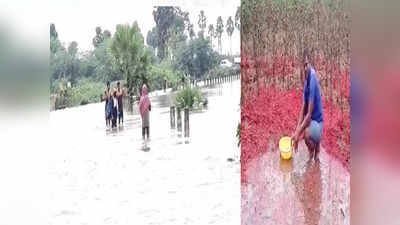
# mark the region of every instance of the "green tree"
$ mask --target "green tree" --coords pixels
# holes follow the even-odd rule
[[[117,25],[116,31],[112,40],[111,47],[111,51],[115,59],[115,64],[119,70],[123,73],[127,81],[128,91],[129,95],[138,94],[140,89],[140,86],[147,81],[146,79],[150,64],[151,60],[151,53],[145,48],[144,43],[144,39],[141,33],[137,22],[134,22],[132,26],[128,24],[122,25]]]
[[[173,64],[169,61],[165,60],[158,64],[156,64],[151,66],[151,70],[148,81],[149,85],[151,89],[152,90],[163,89],[165,80],[167,81],[168,87],[175,88],[176,88],[182,79],[183,75],[180,71],[174,71]]]
[[[180,47],[175,64],[175,69],[182,71],[184,74],[188,75],[193,79],[199,79],[203,77],[208,71],[218,65],[219,59],[218,54],[212,49],[208,40],[201,37],[190,40],[190,42]]]
[[[74,84],[76,83],[79,77],[79,70],[80,62],[78,56],[78,43],[75,41],[73,41],[69,44],[68,49],[68,58],[67,73],[69,76],[69,80]]]
[[[218,39],[218,50],[221,55],[222,53],[222,35],[224,31],[224,24],[221,16],[220,15],[217,19],[216,32]]]
[[[74,41],[69,44],[67,49],[64,47],[55,35],[55,29],[52,31],[53,35],[50,40],[50,74],[51,72],[50,82],[51,90],[54,91],[53,86],[54,88],[54,84],[57,80],[59,81],[64,80],[65,82],[69,81],[74,84],[79,76],[80,64],[78,54],[78,44]]]
[[[56,30],[55,24],[53,23],[51,23],[50,26],[50,38],[56,39],[58,38],[58,34]]]
[[[69,45],[67,49],[60,44],[60,45],[55,51],[50,53],[50,71],[51,75],[50,84],[53,88],[54,82],[63,80],[65,82],[70,81],[74,85],[77,81],[80,75],[80,61],[78,55],[78,46],[77,42],[73,41]],[[52,39],[50,45],[55,45],[56,40]]]
[[[81,53],[80,56],[80,67],[79,74],[81,79],[84,78],[88,78],[94,80],[101,80],[98,76],[96,72],[97,66],[97,60],[94,54],[94,52],[98,50],[100,47],[92,51],[86,51]]]
[[[201,31],[201,33],[199,34],[204,35],[204,32],[207,26],[205,25],[207,25],[206,22],[207,20],[203,10],[201,10],[199,15],[198,22],[199,27]]]
[[[79,79],[85,78],[89,78],[89,80],[104,83],[108,81],[112,81],[119,80],[123,79],[123,75],[120,71],[115,65],[115,60],[111,52],[111,48],[112,38],[106,38],[103,42],[99,44],[99,46],[93,50],[80,53],[79,59],[80,63]]]
[[[155,49],[157,49],[159,45],[159,41],[157,27],[153,27],[152,30],[148,31],[146,39],[147,46],[148,45],[154,48]]]
[[[185,29],[185,25],[184,18],[181,16],[176,16],[175,19],[173,26],[170,27],[169,32],[169,37],[167,45],[168,45],[169,51],[169,55],[171,59],[174,59],[174,56],[177,48],[180,43],[186,41],[187,37],[184,33]]]
[[[62,46],[58,38],[58,34],[56,30],[55,24],[51,23],[50,26],[50,53],[54,55]],[[52,56],[51,54],[50,57]]]
[[[68,60],[68,54],[66,50],[62,44],[60,43],[58,39],[53,39],[53,37],[50,41],[50,50],[51,48],[50,57],[50,70],[51,76],[50,83],[52,88],[53,86],[54,81],[58,80],[62,79],[60,78],[66,79],[67,73],[66,75]]]
[[[168,6],[157,6],[153,11],[153,17],[157,27],[157,35],[158,39],[157,54],[160,59],[163,59],[168,55],[167,50],[168,32],[169,28],[174,24],[174,21],[177,11],[176,7]]]
[[[78,56],[78,44],[76,41],[72,41],[66,49],[60,41],[58,33],[54,24],[50,24],[50,74],[51,72],[50,83],[51,91],[55,92],[55,83],[61,81],[65,82],[70,81],[74,85],[80,77],[80,60]]]
[[[152,46],[160,60],[168,58],[173,58],[174,52],[179,42],[185,41],[187,37],[185,33],[186,29],[190,24],[188,13],[183,11],[178,7],[156,7],[156,10],[152,11],[156,22],[156,26],[152,30],[148,32],[146,40],[147,45]],[[157,22],[156,20],[162,20]],[[190,33],[188,30],[188,34]]]
[[[232,54],[232,35],[234,31],[234,23],[231,17],[230,15],[227,21],[226,27],[226,31],[230,39],[230,54]]]
[[[94,62],[93,64],[95,68],[93,72],[96,79],[97,80],[103,82],[111,81],[120,80],[124,78],[122,73],[116,67],[115,63],[111,49],[112,39],[105,39],[93,52],[94,59],[93,57]]]
[[[65,89],[67,82],[71,82],[73,90],[87,90],[77,87],[85,83],[103,83],[109,80],[113,81],[122,78],[122,74],[114,65],[114,58],[110,52],[111,34],[110,32],[106,30],[100,34],[105,38],[95,49],[91,51],[79,52],[78,43],[74,41],[68,44],[66,47],[60,42],[59,37],[54,24],[50,24],[50,89],[51,93],[59,93],[65,91]],[[86,94],[83,91],[82,94]]]

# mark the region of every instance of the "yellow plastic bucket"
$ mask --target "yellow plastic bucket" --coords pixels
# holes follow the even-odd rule
[[[290,159],[292,155],[291,147],[292,149],[291,142],[291,138],[289,137],[282,137],[279,142],[279,146],[281,157],[284,159]]]

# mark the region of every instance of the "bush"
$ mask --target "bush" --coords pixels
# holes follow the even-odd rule
[[[187,108],[192,109],[200,106],[202,102],[202,96],[200,90],[197,88],[192,88],[186,87],[178,92],[176,96],[175,102],[177,106],[178,107],[184,109],[182,108]]]
[[[98,82],[91,81],[84,79],[86,80],[80,80],[76,86],[72,88],[71,87],[70,96],[68,99],[68,106],[74,106],[83,105],[91,103],[99,102],[99,96],[103,95],[104,93],[105,88],[105,84]]]

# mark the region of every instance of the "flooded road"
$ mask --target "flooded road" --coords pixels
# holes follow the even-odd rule
[[[50,142],[53,147],[48,171],[52,181],[49,196],[52,207],[49,217],[49,224],[119,224],[240,224],[240,148],[237,147],[236,128],[240,118],[240,82],[237,80],[207,89],[202,89],[208,97],[208,108],[190,114],[190,139],[186,142],[175,130],[171,130],[169,108],[172,98],[169,93],[160,92],[151,96],[152,110],[150,114],[150,139],[147,150],[143,148],[141,133],[141,121],[136,109],[131,113],[125,112],[125,121],[123,126],[113,130],[105,128],[104,111],[104,103],[94,104],[51,112],[50,117],[50,124],[52,131]]]
[[[336,160],[322,149],[319,155],[320,161],[310,160],[306,147],[303,142],[299,147],[299,151],[290,161],[281,159],[278,150],[267,151],[264,155],[251,161],[246,175],[248,183],[242,185],[242,215],[241,219],[243,225],[258,225],[265,224],[272,225],[276,224],[283,225],[343,225],[350,225],[350,176],[346,169]]]

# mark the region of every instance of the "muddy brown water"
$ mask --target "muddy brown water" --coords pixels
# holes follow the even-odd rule
[[[241,206],[242,204],[241,219],[243,225],[279,224],[280,225],[319,225],[346,225],[350,224],[350,177],[349,173],[338,161],[328,154],[322,149],[319,155],[319,161],[309,160],[309,154],[303,142],[299,147],[299,151],[295,154],[291,160],[284,160],[280,158],[279,151],[273,148],[260,157],[250,162],[247,172],[247,183],[243,183],[242,189]]]
[[[48,224],[187,224],[240,224],[240,150],[237,146],[236,128],[240,118],[240,81],[234,81],[202,90],[208,97],[208,108],[190,114],[190,139],[183,139],[177,131],[170,129],[169,106],[173,98],[169,92],[155,94],[151,97],[152,109],[150,116],[150,140],[144,150],[141,138],[141,121],[136,108],[131,114],[126,112],[124,125],[115,129],[105,128],[104,111],[104,103],[94,104],[50,112],[50,123],[52,134],[48,139],[53,149],[48,167],[50,180],[48,197],[52,207],[48,214]]]

